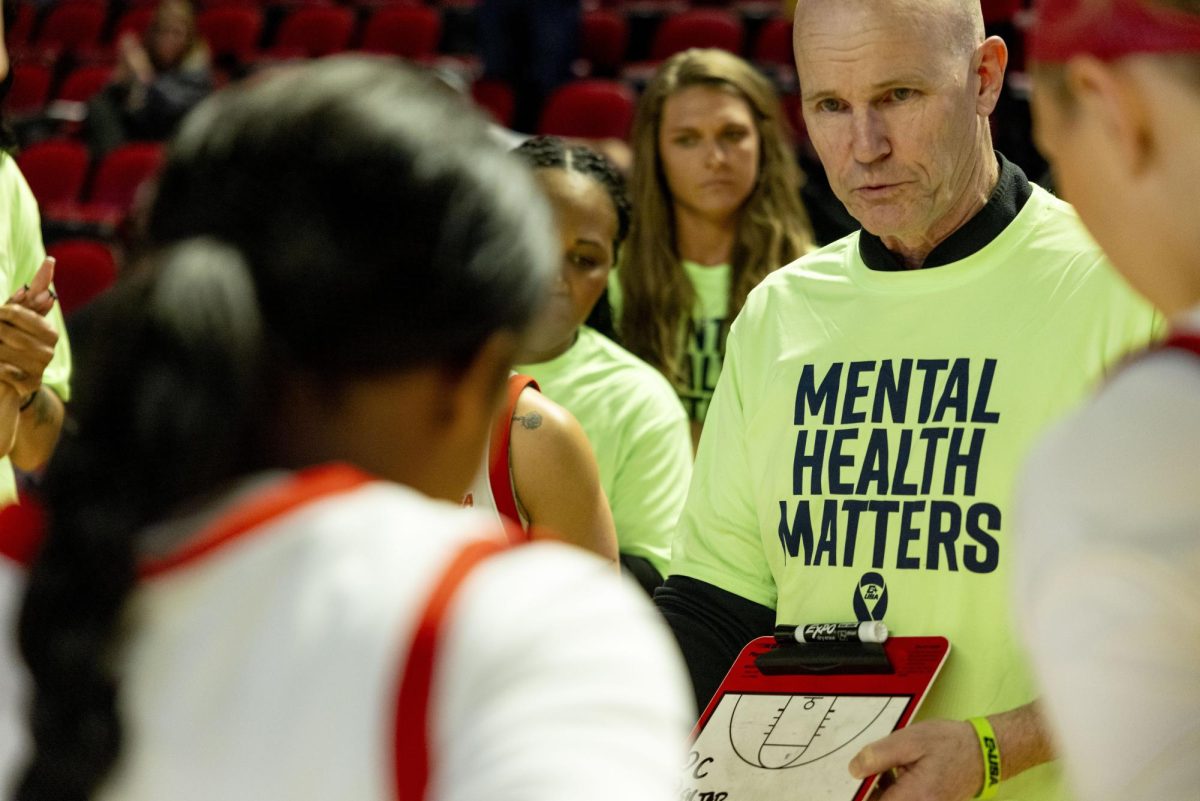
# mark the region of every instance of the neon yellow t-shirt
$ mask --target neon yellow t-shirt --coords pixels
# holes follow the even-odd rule
[[[688,386],[680,391],[680,396],[691,419],[703,422],[705,418],[722,368],[722,347],[727,321],[731,270],[730,265],[706,266],[684,260],[682,265],[691,282],[696,294],[696,305],[686,333],[682,373],[688,380]]]
[[[687,385],[676,389],[690,420],[704,421],[722,366],[722,347],[727,321],[731,269],[730,265],[705,266],[684,259],[681,264],[695,291],[696,301],[692,316],[685,321],[686,328],[682,333],[684,346],[680,374],[686,378]],[[622,296],[617,271],[613,270],[609,276],[608,294],[614,320],[619,320]]]
[[[4,302],[21,287],[30,281],[45,258],[37,203],[12,157],[0,152],[0,202],[7,203],[7,224],[0,225],[0,302]],[[54,355],[43,376],[43,384],[52,388],[64,402],[69,399],[69,381],[71,370],[71,355],[65,327],[59,305],[55,304],[48,317],[58,332],[59,338]],[[14,476],[9,458],[0,456],[0,507],[16,498]]]
[[[884,619],[896,635],[944,635],[953,644],[949,661],[922,708],[922,717],[964,718],[1012,709],[1037,697],[1008,612],[1013,481],[1028,449],[1045,427],[1082,399],[1117,359],[1150,341],[1159,318],[1109,267],[1069,206],[1036,187],[1020,213],[989,245],[960,261],[924,271],[874,272],[861,261],[857,232],[771,275],[752,293],[728,340],[724,370],[700,445],[691,489],[675,541],[671,573],[691,576],[777,610],[779,623]],[[1048,764],[1001,784],[1002,798],[1053,798],[1059,793],[1058,771]]]
[[[684,502],[691,473],[692,455],[690,432],[684,411],[670,384],[658,371],[589,327],[583,326],[573,347],[558,357],[544,363],[516,366],[517,371],[535,378],[544,394],[570,411],[579,420],[595,452],[602,484],[612,511],[621,552],[645,558],[665,576],[671,552],[670,542]]]

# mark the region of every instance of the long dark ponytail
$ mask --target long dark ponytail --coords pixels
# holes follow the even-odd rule
[[[490,143],[481,117],[429,77],[389,62],[350,58],[324,60],[220,93],[195,110],[171,148],[146,224],[148,246],[143,264],[101,302],[87,348],[79,354],[71,418],[45,478],[50,521],[47,540],[31,574],[20,622],[20,645],[36,685],[30,721],[36,751],[18,790],[18,801],[82,801],[90,797],[114,766],[123,742],[117,692],[122,637],[137,626],[122,619],[126,600],[137,581],[138,533],[253,470],[274,466],[268,436],[282,381],[291,372],[317,377],[331,389],[359,377],[433,364],[451,367],[468,362],[496,330],[522,330],[536,310],[556,260],[550,217],[524,167]]]
[[[263,377],[261,324],[252,283],[238,254],[211,241],[182,244],[117,287],[100,308],[93,340],[104,344],[81,353],[79,383],[88,389],[72,407],[72,429],[64,436],[46,477],[45,501],[53,512],[51,529],[30,580],[19,624],[20,647],[37,685],[30,726],[37,750],[18,792],[18,799],[84,800],[113,764],[121,744],[113,660],[124,599],[136,581],[134,532],[184,503],[200,487],[216,487],[248,469]]]

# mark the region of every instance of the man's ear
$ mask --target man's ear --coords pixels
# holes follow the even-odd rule
[[[1110,154],[1118,159],[1117,168],[1131,178],[1139,177],[1147,168],[1153,156],[1155,144],[1152,128],[1149,124],[1148,109],[1133,77],[1119,67],[1089,56],[1080,56],[1071,60],[1065,67],[1065,82],[1079,104],[1079,113],[1089,115],[1098,124]]]
[[[994,111],[999,99],[1008,62],[1008,47],[999,36],[990,36],[978,46],[975,56],[975,72],[979,79],[977,102],[978,113],[986,118]]]

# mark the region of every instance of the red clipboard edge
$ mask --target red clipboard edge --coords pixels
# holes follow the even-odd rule
[[[723,696],[728,693],[850,694],[854,693],[907,695],[909,700],[893,731],[906,727],[920,707],[947,660],[951,644],[945,637],[890,637],[884,644],[884,651],[897,669],[895,674],[837,675],[800,674],[784,676],[766,676],[757,669],[754,660],[767,651],[780,647],[773,636],[755,638],[743,648],[692,730],[689,743],[694,743],[716,709]],[[879,778],[878,774],[864,779],[852,800],[863,801],[874,788]],[[911,656],[918,652],[920,657],[914,666]],[[802,682],[803,688],[796,687]]]

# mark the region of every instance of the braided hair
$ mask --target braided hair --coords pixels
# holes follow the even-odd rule
[[[527,140],[512,151],[532,169],[561,169],[587,176],[598,182],[607,192],[616,212],[618,225],[616,236],[613,242],[613,263],[617,262],[620,247],[629,232],[632,210],[624,179],[607,158],[593,149],[580,145],[569,145],[559,138],[551,136],[538,136]]]
[[[591,148],[580,145],[569,145],[560,138],[551,136],[537,136],[527,140],[512,151],[532,169],[562,169],[592,178],[606,190],[616,212],[618,227],[613,243],[613,265],[617,264],[621,247],[629,232],[632,214],[632,207],[623,176],[606,157]],[[606,287],[586,319],[585,324],[615,341],[619,341],[612,315],[612,309],[608,299],[608,291]]]

